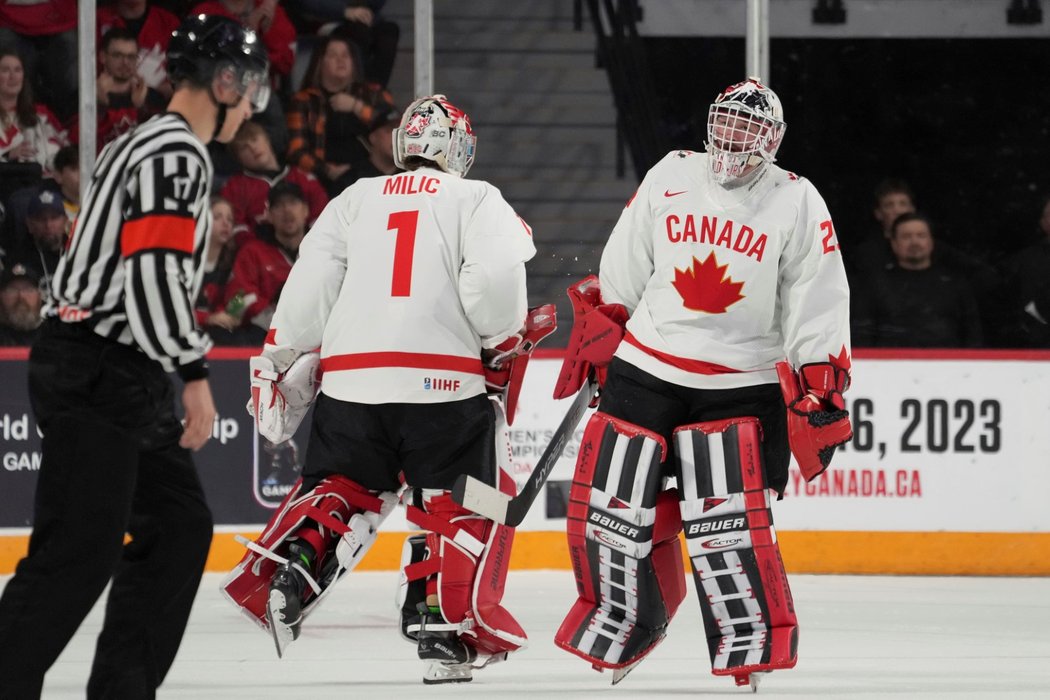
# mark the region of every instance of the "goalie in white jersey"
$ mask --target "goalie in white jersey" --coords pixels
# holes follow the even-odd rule
[[[592,370],[603,383],[599,409],[586,428],[570,496],[568,535],[580,597],[557,633],[556,643],[600,669],[613,669],[616,683],[663,638],[667,625],[686,593],[678,533],[684,528],[715,675],[733,675],[738,684],[756,684],[758,673],[795,666],[799,633],[770,514],[771,493],[782,494],[788,480],[789,446],[807,479],[825,470],[835,447],[852,437],[841,394],[849,384],[850,363],[847,283],[828,207],[810,182],[773,164],[786,127],[779,98],[767,87],[752,79],[726,88],[709,108],[707,153],[673,151],[650,170],[614,228],[601,259],[599,284],[592,277],[569,290],[577,315],[556,397],[572,395]],[[678,488],[665,488],[673,476]]]
[[[379,524],[403,495],[409,520],[428,532],[406,541],[401,588],[402,632],[429,664],[423,681],[433,683],[471,680],[471,670],[524,646],[526,633],[500,604],[514,530],[469,512],[453,502],[448,491],[461,473],[513,490],[513,480],[500,468],[509,452],[504,441],[498,466],[496,442],[503,429],[503,414],[486,395],[486,384],[506,382],[508,359],[553,328],[553,313],[541,332],[528,325],[524,263],[535,254],[531,231],[491,184],[463,179],[474,159],[475,139],[468,117],[440,94],[418,100],[407,109],[393,138],[395,161],[406,173],[359,180],[330,202],[304,240],[278,304],[262,355],[252,360],[253,409],[262,434],[277,442],[291,436],[314,396],[318,363],[321,377],[301,481],[224,586],[227,595],[274,635],[279,655],[298,634],[303,617],[311,612],[337,578],[355,565],[374,541]]]

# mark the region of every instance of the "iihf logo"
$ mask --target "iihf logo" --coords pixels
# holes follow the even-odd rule
[[[459,390],[461,382],[459,380],[425,377],[423,387],[425,391],[448,391],[455,392]]]

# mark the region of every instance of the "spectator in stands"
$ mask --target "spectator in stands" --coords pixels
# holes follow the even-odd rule
[[[50,175],[55,153],[68,142],[66,134],[51,111],[42,104],[35,102],[31,87],[26,79],[23,61],[17,51],[2,49],[0,53],[0,160],[10,163],[35,163],[42,172],[37,175]]]
[[[0,3],[0,50],[13,50],[20,55],[27,74],[33,77],[36,93],[64,122],[74,115],[78,107],[78,49],[76,36],[77,18],[77,0],[6,0]]]
[[[1025,248],[1006,259],[1002,265],[1008,309],[1007,318],[1013,323],[1003,328],[1005,344],[1031,347],[1050,348],[1050,196],[1045,196],[1041,203],[1037,242]]]
[[[899,216],[892,225],[890,242],[895,262],[872,278],[872,293],[865,297],[863,306],[855,308],[859,313],[853,325],[854,344],[859,346],[904,347],[979,347],[982,343],[982,329],[976,301],[967,280],[933,263],[934,240],[931,222],[919,213],[906,213]]]
[[[233,240],[234,230],[234,212],[231,203],[220,196],[213,196],[210,205],[213,223],[211,236],[206,254],[205,273],[201,290],[194,308],[198,323],[217,343],[225,345],[238,344],[232,332],[240,325],[243,308],[238,309],[236,304],[228,306],[224,303],[226,286],[231,273],[236,250]]]
[[[69,222],[60,194],[50,189],[41,188],[29,202],[25,223],[29,235],[14,242],[14,250],[13,261],[34,269],[41,273],[43,278],[42,290],[47,292],[63,249],[69,229]]]
[[[166,99],[171,97],[172,87],[167,79],[166,66],[166,54],[172,33],[181,23],[175,14],[146,0],[117,0],[112,7],[98,7],[97,14],[99,45],[102,38],[112,28],[128,29],[136,38],[138,50],[138,60],[137,71],[144,81],[147,87],[157,91]]]
[[[874,274],[878,274],[895,261],[889,243],[894,222],[901,214],[916,212],[913,193],[908,184],[902,180],[890,178],[882,181],[875,187],[872,214],[877,225],[858,243],[843,250],[847,271],[854,277],[869,278]]]
[[[328,23],[338,23],[330,31],[345,36],[354,42],[359,49],[363,60],[363,74],[365,80],[386,87],[389,82],[397,52],[400,31],[397,24],[384,18],[381,13],[386,0],[299,0],[296,9],[304,19]]]
[[[79,187],[80,179],[78,146],[70,145],[62,148],[55,154],[53,179],[46,179],[32,186],[16,190],[8,199],[4,218],[0,216],[0,248],[4,249],[13,256],[20,255],[30,238],[27,226],[27,211],[32,200],[38,196],[42,187],[52,191],[60,198],[70,226],[79,211]],[[40,267],[38,263],[32,263],[33,258],[30,254],[29,258],[31,266]]]
[[[137,68],[139,51],[136,37],[129,29],[112,28],[103,36],[99,51],[101,67],[96,83],[98,117],[97,132],[97,143],[99,151],[107,143],[126,133],[151,116],[163,110],[166,105],[166,99],[161,93],[149,87]]]
[[[296,31],[284,10],[276,0],[207,0],[192,7],[192,14],[204,14],[225,16],[253,29],[261,36],[269,55],[271,76],[276,95],[286,94],[288,79],[294,63],[294,49],[296,41]],[[270,99],[263,113],[255,118],[266,128],[275,147],[282,153],[287,149],[288,136],[281,99]]]
[[[55,154],[53,178],[58,191],[61,195],[64,208],[70,222],[74,221],[79,212],[80,192],[79,148],[75,145],[69,145],[62,148]]]
[[[368,151],[363,143],[376,123],[394,108],[392,96],[379,85],[358,81],[358,61],[353,43],[345,37],[333,34],[325,38],[314,52],[303,89],[294,96],[288,113],[288,126],[290,134],[289,162],[317,175],[332,198],[358,178],[354,168],[368,160]]]
[[[250,331],[251,344],[261,343],[267,331],[282,288],[298,255],[299,246],[307,231],[308,205],[302,189],[295,183],[284,181],[275,185],[269,192],[269,223],[259,227],[257,239],[249,241],[238,251],[226,289],[225,304],[245,305],[240,328]]]
[[[255,236],[258,225],[265,222],[267,217],[266,202],[271,188],[278,183],[284,181],[296,183],[302,190],[309,204],[308,223],[312,224],[329,200],[327,194],[315,176],[295,166],[281,166],[265,129],[255,122],[248,121],[243,124],[228,147],[244,170],[228,178],[220,193],[232,204],[238,245]]]
[[[394,131],[400,123],[400,113],[396,110],[391,110],[374,125],[367,138],[368,160],[363,162],[357,170],[357,179],[368,177],[375,177],[394,174],[398,169],[393,158],[393,145],[392,138]]]
[[[41,312],[43,297],[39,285],[39,276],[35,271],[21,264],[16,264],[0,272],[0,346],[26,346],[31,345],[41,321]]]

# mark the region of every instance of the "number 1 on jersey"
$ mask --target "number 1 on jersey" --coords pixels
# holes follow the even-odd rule
[[[388,230],[396,230],[396,236],[391,291],[391,295],[395,297],[406,297],[411,295],[411,282],[414,248],[418,219],[418,210],[390,213],[388,220]]]

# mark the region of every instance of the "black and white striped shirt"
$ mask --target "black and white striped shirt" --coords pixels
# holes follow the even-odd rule
[[[180,115],[166,114],[155,117],[106,146],[100,155],[82,207],[52,282],[50,299],[44,313],[67,322],[84,322],[102,336],[140,349],[169,371],[178,371],[185,381],[208,375],[203,359],[212,342],[196,325],[193,304],[200,288],[211,225],[209,201],[212,167],[207,150]]]

